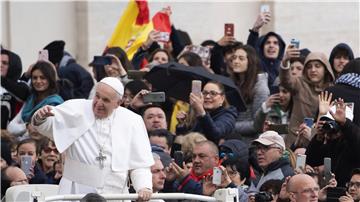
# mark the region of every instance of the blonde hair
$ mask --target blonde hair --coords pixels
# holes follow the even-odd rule
[[[204,141],[208,140],[207,139],[203,134],[196,132],[191,132],[187,134],[182,138],[181,149],[185,156],[186,155],[190,155],[191,157],[193,150],[194,146],[198,143]]]

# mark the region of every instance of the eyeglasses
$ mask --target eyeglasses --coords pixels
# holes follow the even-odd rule
[[[273,148],[280,149],[282,148],[275,146],[268,146],[260,144],[259,144],[255,146],[255,150],[257,151],[261,151],[266,152]]]
[[[210,95],[210,97],[214,97],[218,95],[222,95],[223,93],[222,92],[210,91],[203,91],[202,93],[205,98],[206,96]]]
[[[50,153],[52,150],[55,154],[59,154],[58,150],[55,148],[53,149],[49,147],[47,147],[42,150],[46,153]]]
[[[221,159],[227,157],[227,159],[233,158],[235,156],[234,153],[230,152],[220,152],[219,156],[220,156]]]
[[[315,193],[319,192],[320,188],[318,187],[314,187],[312,188],[308,188],[303,190],[299,192],[290,191],[293,193],[297,193],[308,194]]]
[[[353,187],[353,186],[357,189],[359,189],[360,187],[360,182],[348,182],[347,184],[346,182],[346,187],[349,188]]]

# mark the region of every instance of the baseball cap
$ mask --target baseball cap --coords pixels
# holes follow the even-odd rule
[[[274,144],[278,144],[284,151],[285,149],[285,143],[283,139],[277,132],[273,131],[267,131],[263,133],[259,136],[260,137],[253,141],[253,145],[255,143],[259,143],[263,145],[269,146]]]

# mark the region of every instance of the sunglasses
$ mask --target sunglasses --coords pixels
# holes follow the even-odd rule
[[[55,154],[59,154],[58,150],[55,148],[53,149],[49,147],[47,147],[42,150],[46,153],[50,153],[52,150]]]

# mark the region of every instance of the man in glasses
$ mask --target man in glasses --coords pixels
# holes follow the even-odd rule
[[[318,198],[319,186],[312,177],[306,174],[298,174],[292,177],[291,177],[289,181],[287,186],[287,190],[289,193],[290,201],[293,202],[317,202]]]
[[[360,168],[357,168],[352,171],[350,182],[347,183],[347,192],[348,192],[346,196],[343,196],[339,198],[339,201],[344,202],[353,202],[351,201],[359,202],[360,200]]]
[[[283,139],[277,132],[273,131],[266,131],[260,135],[258,139],[254,140],[252,144],[255,148],[255,151],[258,165],[260,166],[262,172],[261,175],[257,176],[257,179],[252,182],[249,190],[256,192],[258,192],[263,183],[271,179],[277,179],[282,180],[286,177],[294,174],[294,172],[290,165],[289,161],[287,159],[281,158],[285,149],[285,144]]]

